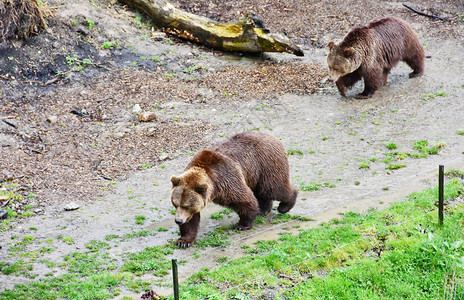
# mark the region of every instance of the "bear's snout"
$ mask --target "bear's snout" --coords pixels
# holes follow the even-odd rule
[[[178,218],[176,218],[175,221],[176,224],[180,225],[184,223],[182,219]]]

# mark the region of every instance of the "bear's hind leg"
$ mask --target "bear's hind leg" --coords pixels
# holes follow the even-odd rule
[[[272,208],[272,199],[265,198],[258,196],[260,195],[255,195],[258,200],[259,208],[259,215],[262,216],[266,216],[271,212]]]
[[[285,195],[277,199],[281,201],[277,209],[279,212],[283,214],[288,212],[289,211],[294,207],[298,193],[297,189],[291,188],[292,189],[286,191]]]
[[[249,188],[248,190],[243,192],[237,191],[237,195],[241,197],[231,200],[230,205],[227,206],[235,211],[239,215],[240,221],[236,224],[236,228],[241,231],[246,230],[252,229],[254,221],[258,215],[260,211],[258,201]]]
[[[384,86],[387,82],[387,79],[391,69],[389,68],[384,68],[383,71],[383,76],[384,76],[383,80],[383,84]]]
[[[181,236],[174,245],[181,247],[182,248],[187,248],[194,244],[198,231],[200,220],[200,213],[195,213],[189,221],[180,225],[179,225]]]
[[[413,70],[414,71],[409,74],[409,78],[413,78],[418,77],[423,75],[425,67],[424,66],[424,60],[423,56],[419,55],[409,58],[405,58],[404,60]]]

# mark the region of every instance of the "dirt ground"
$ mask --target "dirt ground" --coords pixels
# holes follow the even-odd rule
[[[401,201],[409,193],[435,184],[438,165],[443,163],[446,169],[464,168],[464,136],[456,134],[464,129],[464,66],[462,62],[464,50],[464,5],[462,1],[409,1],[408,5],[445,19],[430,18],[413,13],[397,1],[323,1],[171,1],[177,7],[223,22],[235,20],[241,15],[252,12],[259,16],[271,32],[284,32],[304,50],[304,57],[276,53],[252,54],[224,53],[182,41],[151,28],[143,17],[114,1],[48,1],[48,30],[27,40],[0,44],[0,179],[4,189],[11,189],[11,183],[17,184],[16,190],[24,196],[24,201],[0,201],[0,205],[22,213],[27,205],[32,205],[35,215],[12,223],[12,227],[2,233],[0,260],[8,261],[8,237],[28,234],[32,225],[37,240],[64,234],[74,237],[75,245],[64,244],[48,258],[58,260],[67,253],[85,248],[85,243],[116,232],[122,234],[136,230],[166,227],[168,231],[126,243],[110,250],[114,256],[175,240],[179,234],[170,211],[170,176],[181,173],[194,152],[243,130],[261,130],[276,135],[293,154],[289,156],[293,184],[301,189],[297,204],[290,214],[311,217],[318,222],[294,222],[282,225],[262,224],[249,232],[231,233],[231,246],[217,248],[176,250],[173,256],[188,261],[179,268],[182,279],[204,266],[215,267],[219,257],[235,257],[242,254],[241,246],[262,239],[276,238],[281,231],[296,231],[295,226],[308,227],[333,217],[345,210],[384,206],[394,201]],[[357,100],[352,97],[362,89],[362,83],[356,85],[346,98],[342,98],[334,86],[326,81],[326,45],[330,40],[339,41],[354,26],[364,24],[373,18],[392,15],[406,19],[418,33],[427,54],[425,77],[408,79],[409,68],[402,63],[392,71],[387,84],[370,100]],[[398,162],[407,166],[397,170],[385,170],[386,143],[396,143],[399,151],[412,152],[414,142],[421,140],[442,145],[439,154],[419,159],[407,158]],[[221,209],[211,205],[203,215],[201,233],[208,232],[219,226],[236,223],[236,215],[220,220],[209,219],[208,215]],[[0,275],[0,291],[31,279]],[[138,122],[138,109],[155,112],[158,119],[144,123]],[[331,184],[316,191],[303,191],[311,182]],[[143,215],[151,221],[141,226],[133,223],[136,215]],[[67,212],[62,208],[71,202],[77,203],[81,209]],[[39,276],[46,271],[38,266],[34,270]],[[370,168],[359,168],[362,163],[368,164]]]

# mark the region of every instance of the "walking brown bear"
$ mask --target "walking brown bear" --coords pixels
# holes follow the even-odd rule
[[[366,26],[354,28],[347,35],[338,45],[331,41],[328,45],[330,51],[327,58],[331,79],[335,81],[338,89],[342,96],[346,96],[346,89],[351,87],[359,80],[364,79],[364,91],[356,96],[358,98],[369,98],[373,96],[376,91],[386,83],[388,74],[392,68],[396,66],[399,61],[403,61],[409,65],[414,71],[408,75],[410,78],[421,76],[424,72],[424,50],[419,40],[417,35],[408,23],[398,18],[392,17],[388,17],[372,21]]]
[[[280,201],[278,212],[287,213],[295,204],[298,192],[290,184],[288,159],[284,148],[280,141],[272,135],[263,133],[250,131],[238,134],[225,141],[212,146],[196,154],[183,172],[179,177],[171,176],[172,186],[171,201],[176,209],[175,222],[179,225],[181,236],[175,244],[181,247],[189,247],[195,242],[200,222],[200,211],[211,201],[219,205],[227,207],[235,211],[240,218],[236,228],[240,230],[247,230],[252,228],[255,218],[259,215],[267,215],[271,212],[273,200]]]

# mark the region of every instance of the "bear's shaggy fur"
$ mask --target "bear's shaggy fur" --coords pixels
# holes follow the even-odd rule
[[[289,167],[286,152],[280,141],[271,135],[258,132],[245,132],[236,135],[225,141],[210,147],[196,154],[186,168],[180,177],[172,176],[172,187],[171,200],[176,210],[175,221],[180,227],[181,236],[175,244],[181,247],[188,247],[195,242],[200,222],[200,212],[210,201],[233,210],[239,215],[240,220],[236,226],[239,230],[246,230],[252,228],[255,218],[259,215],[266,215],[270,213],[273,200],[281,201],[277,209],[281,213],[286,213],[294,206],[298,192],[291,186],[289,178]]]
[[[419,40],[417,35],[408,23],[398,18],[392,17],[388,17],[372,21],[366,26],[354,28],[347,35],[340,44],[336,45],[333,41],[328,44],[330,51],[327,58],[331,79],[335,81],[338,88],[342,96],[345,96],[346,88],[351,88],[359,79],[364,79],[364,91],[356,96],[359,98],[370,98],[382,86],[386,83],[389,72],[399,61],[403,61],[409,65],[414,71],[408,75],[410,78],[421,76],[424,72],[424,50]]]

